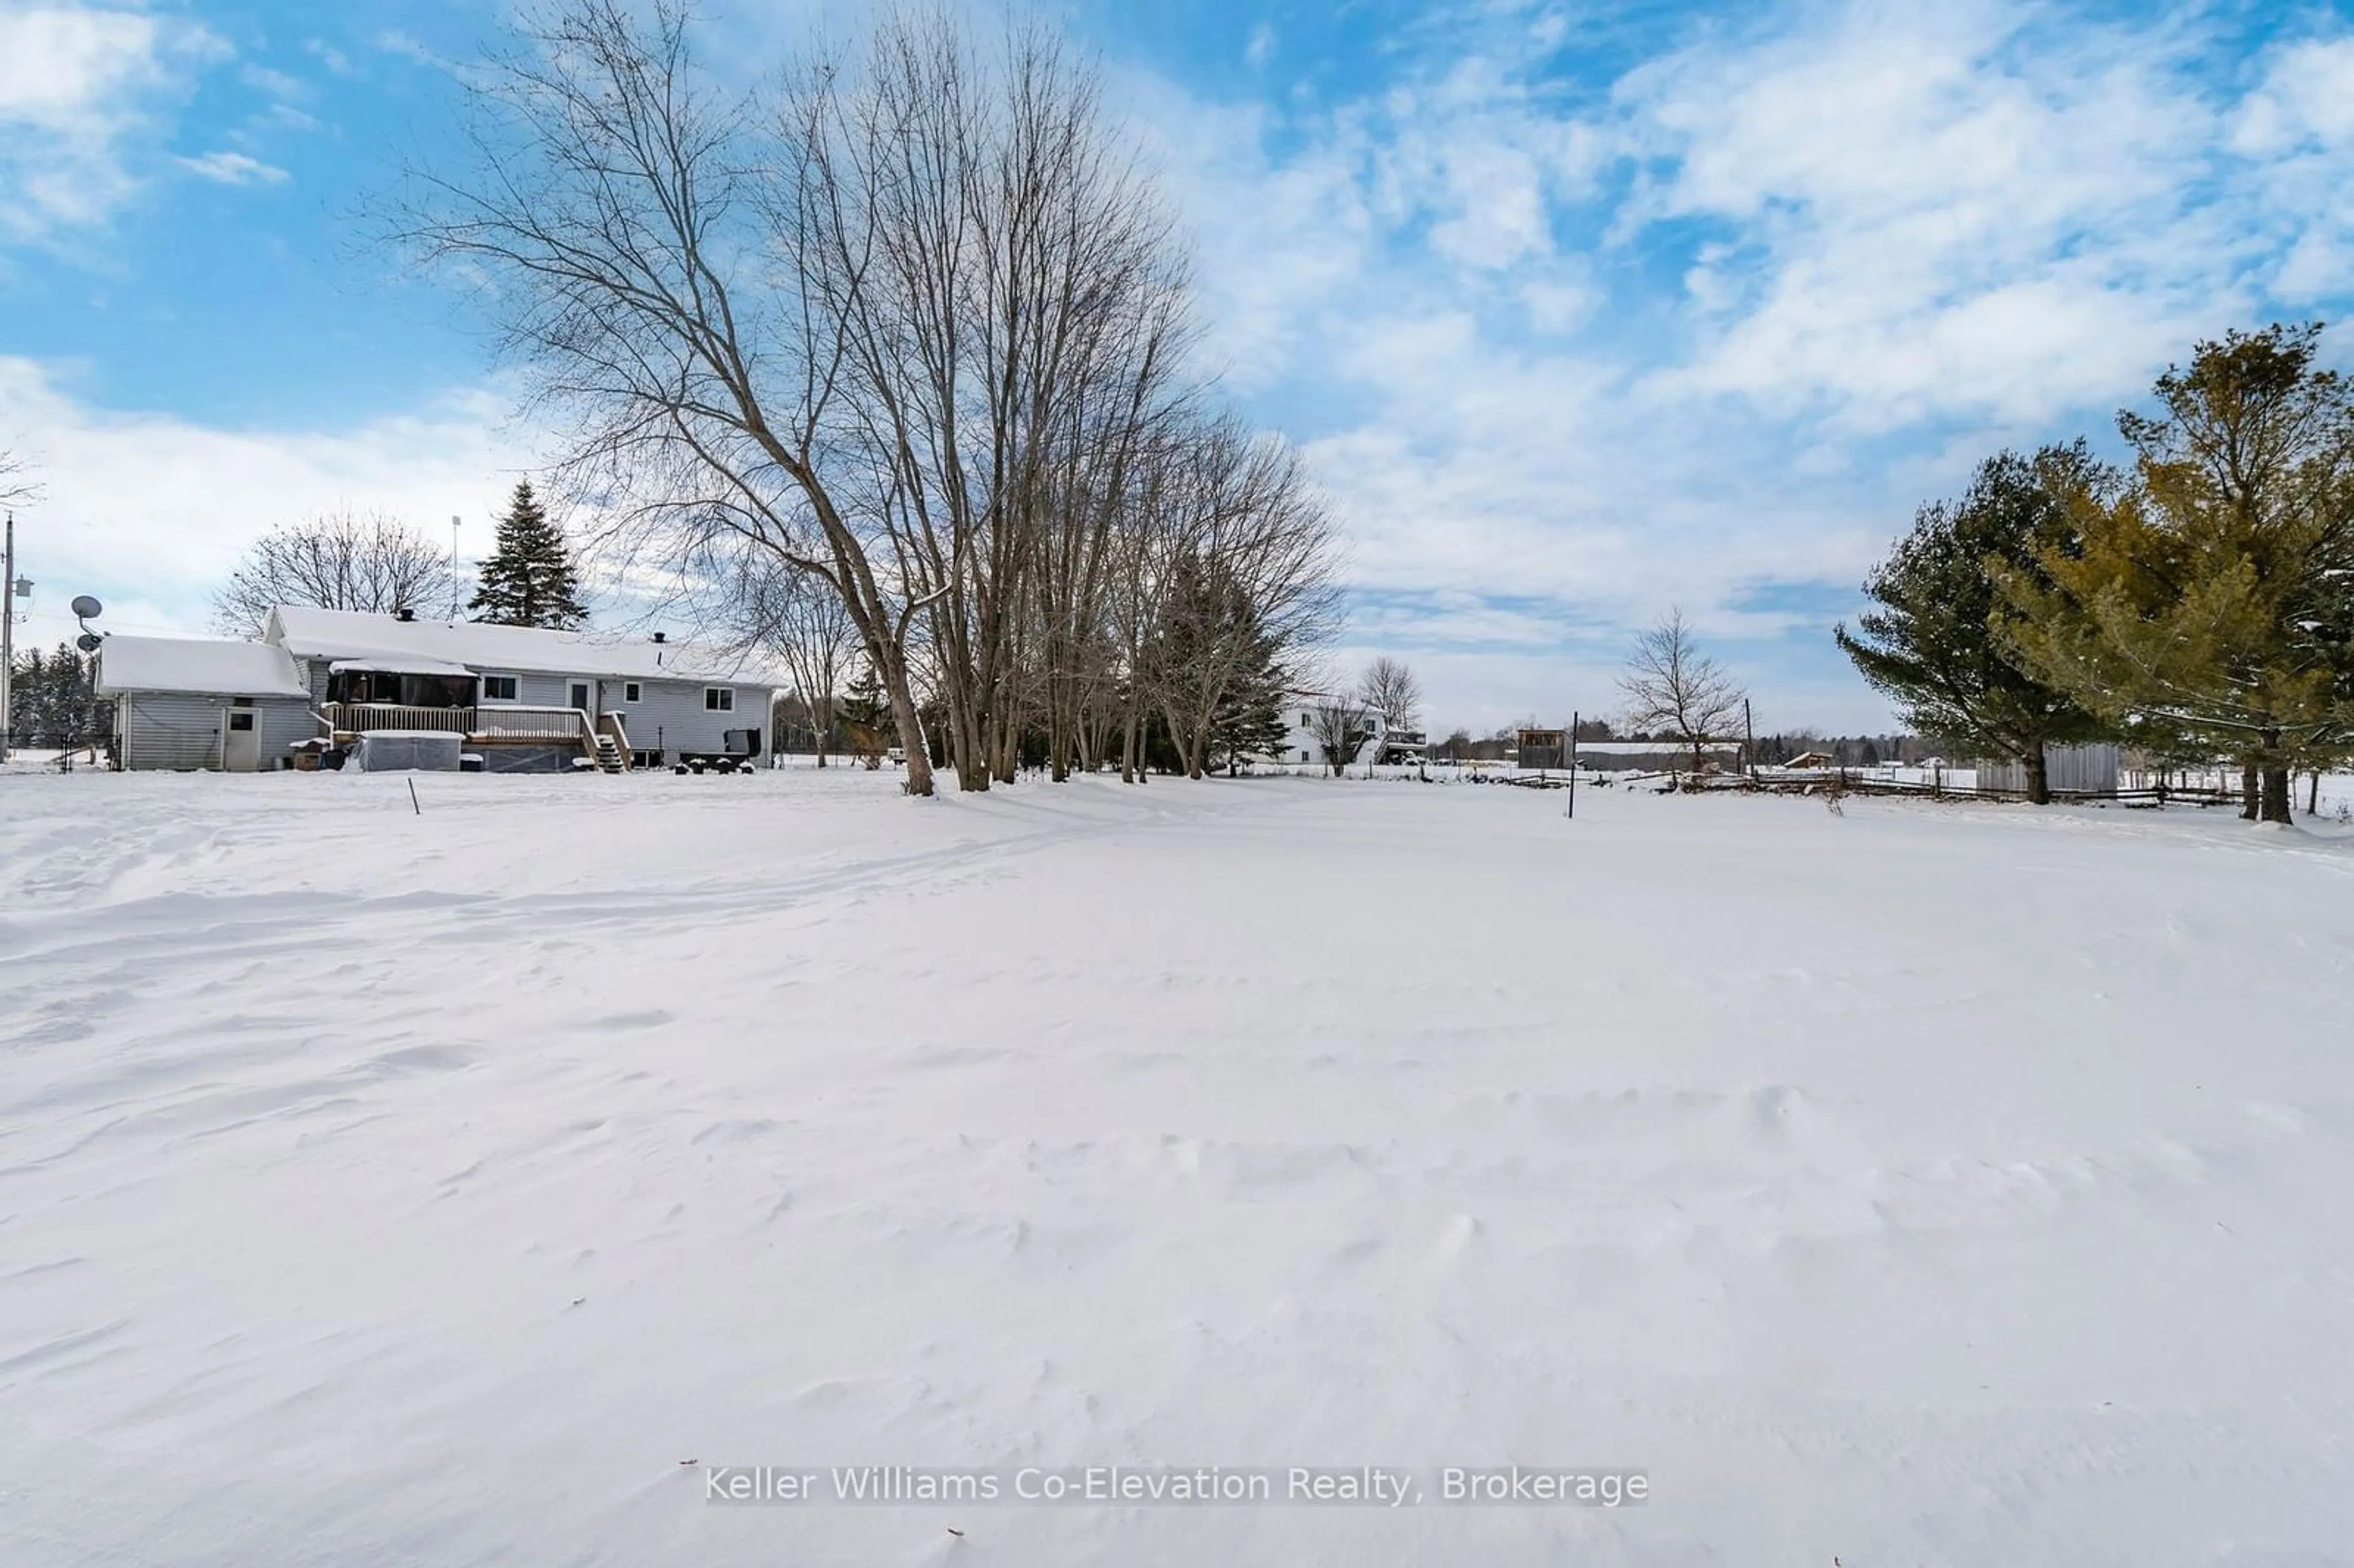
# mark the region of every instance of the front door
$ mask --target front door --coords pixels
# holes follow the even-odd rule
[[[223,711],[221,737],[222,766],[226,772],[257,772],[260,765],[260,736],[257,710],[250,708],[231,708]]]
[[[569,683],[569,705],[577,710],[588,713],[594,720],[593,689],[590,682],[576,680]]]

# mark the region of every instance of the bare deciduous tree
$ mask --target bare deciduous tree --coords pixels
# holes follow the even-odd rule
[[[777,655],[814,732],[818,768],[825,767],[835,719],[837,700],[859,647],[856,628],[839,596],[816,577],[782,567],[766,555],[748,555],[739,560],[739,575],[727,584],[724,596],[725,614],[739,647],[762,649]]]
[[[1745,693],[1713,659],[1702,652],[1679,609],[1659,625],[1638,635],[1619,684],[1628,703],[1627,724],[1631,730],[1670,733],[1691,747],[1694,772],[1702,768],[1705,745],[1737,733]]]
[[[1342,694],[1320,694],[1310,709],[1310,734],[1334,778],[1341,777],[1374,734],[1368,707],[1357,697]]]
[[[258,635],[273,607],[286,605],[384,613],[446,607],[453,597],[453,582],[446,553],[396,518],[376,512],[363,515],[342,511],[277,528],[255,543],[214,598],[215,618],[219,630],[238,635]]]
[[[38,495],[38,487],[28,478],[28,467],[9,450],[0,448],[0,503],[17,503],[31,501]]]
[[[1161,579],[1157,635],[1148,648],[1137,679],[1156,703],[1190,778],[1204,777],[1221,701],[1236,683],[1291,650],[1313,646],[1327,635],[1337,612],[1328,568],[1333,534],[1331,519],[1294,450],[1271,437],[1255,436],[1222,420],[1182,441],[1165,506],[1158,514],[1160,556],[1152,568]]]
[[[1361,678],[1360,692],[1365,708],[1383,716],[1390,730],[1411,730],[1416,727],[1422,702],[1422,694],[1418,679],[1405,662],[1384,655],[1371,661]]]
[[[907,789],[932,791],[923,711],[932,714],[962,789],[1006,778],[1040,729],[1058,778],[1123,723],[1131,777],[1142,713],[1162,714],[1193,769],[1221,696],[1216,659],[1177,666],[1162,656],[1177,563],[1202,561],[1267,638],[1297,636],[1321,613],[1330,530],[1287,450],[1193,412],[1203,393],[1182,366],[1189,334],[1183,260],[1131,144],[1107,122],[1097,77],[1041,25],[1013,24],[996,50],[975,49],[943,11],[884,14],[855,50],[812,49],[748,93],[720,88],[698,68],[677,0],[553,0],[526,13],[514,46],[480,79],[472,169],[413,175],[394,228],[420,254],[475,280],[546,419],[572,432],[562,478],[610,518],[600,552],[703,581],[760,581],[743,557],[816,583],[841,601],[908,758]]]
[[[909,682],[907,623],[924,606],[880,521],[898,493],[842,397],[855,346],[854,296],[878,237],[864,231],[834,170],[840,100],[822,68],[785,103],[763,103],[710,86],[693,59],[684,8],[658,0],[643,23],[620,0],[574,0],[526,14],[514,46],[477,79],[472,169],[412,173],[392,228],[424,258],[480,280],[507,355],[529,373],[536,410],[573,434],[561,477],[607,505],[613,524],[599,544],[627,556],[647,549],[672,568],[750,551],[828,584],[853,620],[907,753],[907,790],[928,795],[932,787]]]

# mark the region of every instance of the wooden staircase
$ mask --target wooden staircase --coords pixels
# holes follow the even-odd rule
[[[610,774],[623,773],[634,767],[634,751],[629,740],[621,714],[608,711],[591,720],[586,713],[582,715],[592,758],[599,770]]]

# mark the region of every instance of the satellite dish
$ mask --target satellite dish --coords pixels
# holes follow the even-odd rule
[[[90,595],[81,595],[75,598],[71,602],[71,612],[79,618],[87,619],[98,617],[102,613],[102,606],[100,600]]]
[[[98,634],[85,632],[76,639],[76,646],[84,653],[97,652],[103,641]]]

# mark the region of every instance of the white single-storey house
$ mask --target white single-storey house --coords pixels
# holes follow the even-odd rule
[[[763,754],[772,684],[747,662],[671,642],[661,633],[633,637],[281,605],[269,615],[260,641],[107,637],[99,651],[100,691],[116,700],[117,765],[128,768],[282,768],[304,742],[348,751],[369,733],[450,732],[464,736],[463,751],[493,770],[560,769],[588,760],[608,770],[670,764],[745,766]],[[220,716],[207,742],[199,735],[213,709],[253,709],[260,741],[243,742],[249,720]]]

